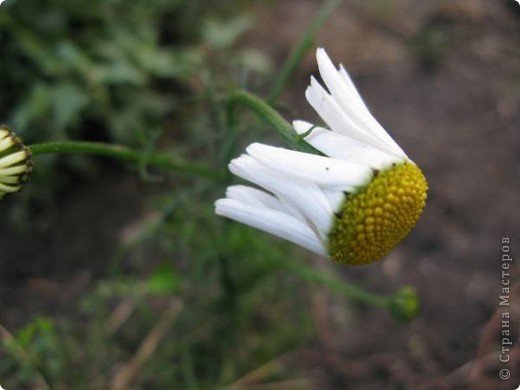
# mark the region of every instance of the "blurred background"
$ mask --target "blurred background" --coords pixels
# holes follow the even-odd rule
[[[518,252],[520,232],[519,47],[520,5],[512,0],[413,1],[409,0],[343,1],[319,31],[312,48],[297,67],[275,107],[288,119],[318,120],[303,95],[311,74],[317,74],[313,47],[324,46],[335,63],[344,63],[374,115],[423,170],[430,184],[428,204],[416,228],[386,259],[366,267],[346,267],[332,264],[260,232],[213,215],[213,204],[233,179],[225,173],[228,160],[253,141],[282,145],[275,132],[248,112],[242,112],[232,133],[226,123],[226,96],[240,87],[265,97],[292,48],[302,38],[323,2],[312,0],[249,1],[122,0],[6,0],[0,8],[0,118],[29,144],[54,140],[85,140],[120,143],[147,152],[162,151],[176,158],[207,165],[221,174],[208,178],[157,171],[143,164],[134,167],[104,158],[80,156],[36,156],[32,181],[19,193],[0,202],[0,384],[7,389],[512,389],[520,382],[518,265],[511,269],[510,339],[516,343],[506,364],[498,361],[503,328],[500,308],[502,239],[508,236],[513,259]],[[405,285],[415,288],[422,308],[413,322],[397,322],[388,311],[354,302],[337,290],[309,275],[338,278],[377,294],[391,295]],[[510,380],[499,380],[499,371],[505,368],[511,371]]]

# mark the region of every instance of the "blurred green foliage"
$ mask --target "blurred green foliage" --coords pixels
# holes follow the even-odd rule
[[[93,131],[98,128],[108,131],[113,139],[127,141],[135,140],[136,132],[158,125],[176,103],[168,90],[162,92],[152,87],[164,82],[168,83],[188,77],[200,58],[188,49],[175,47],[161,41],[163,16],[170,15],[173,19],[182,2],[161,0],[132,2],[96,0],[89,3],[87,8],[81,1],[49,0],[45,1],[13,1],[0,14],[0,44],[2,48],[2,69],[0,83],[3,93],[0,98],[1,114],[10,117],[9,123],[29,141],[77,137],[81,131]]]
[[[67,356],[66,338],[59,336],[53,321],[47,318],[37,317],[33,321],[17,332],[16,337],[4,340],[3,345],[6,352],[18,359],[0,359],[0,368],[4,378],[12,376],[18,378],[19,383],[34,383],[35,378],[35,374],[40,375],[39,381],[43,377],[59,378],[60,376],[64,376],[64,364],[70,356]]]
[[[143,137],[143,133],[163,126],[164,120],[178,108],[179,101],[190,94],[190,80],[206,66],[208,48],[221,49],[229,46],[248,26],[247,19],[239,18],[221,23],[219,19],[223,6],[211,1],[153,0],[149,1],[95,0],[87,4],[78,0],[8,1],[0,13],[0,41],[2,64],[0,75],[0,115],[28,142],[84,137],[88,139],[104,137],[117,142],[135,143]],[[227,8],[236,3],[232,1],[227,3]]]
[[[238,0],[229,1],[143,0],[128,2],[120,0],[93,0],[88,5],[78,0],[14,0],[4,3],[0,15],[0,116],[27,144],[68,139],[116,142],[153,152],[162,133],[173,128],[176,134],[160,146],[165,150],[170,144],[172,152],[181,155],[203,154],[200,148],[212,143],[199,133],[191,135],[187,129],[200,108],[207,103],[209,94],[218,89],[227,88],[240,82],[244,74],[265,72],[270,65],[260,54],[252,50],[234,50],[232,45],[250,25],[250,21],[241,11],[244,5]],[[98,172],[91,160],[79,155],[61,159],[57,156],[40,157],[32,178],[39,191],[29,187],[23,195],[32,202],[48,203],[55,193],[69,185],[71,176],[92,176]],[[10,212],[10,218],[21,227],[29,225],[28,205],[22,201]],[[212,128],[205,115],[200,120],[205,122],[202,130],[205,134]],[[185,137],[179,133],[188,134],[189,140],[179,142]],[[141,169],[142,176],[147,179],[146,169]],[[216,78],[225,81],[219,85]]]

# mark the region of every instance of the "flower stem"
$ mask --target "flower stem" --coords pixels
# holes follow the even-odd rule
[[[287,268],[293,271],[303,279],[311,283],[320,284],[344,295],[353,301],[387,310],[395,320],[402,322],[410,322],[419,314],[420,308],[419,298],[413,287],[407,286],[401,288],[389,295],[379,295],[373,294],[356,285],[347,283],[345,281],[309,266],[287,260],[283,263]]]
[[[234,118],[234,112],[237,105],[241,104],[247,107],[257,114],[260,118],[271,126],[275,128],[288,145],[295,149],[303,152],[322,155],[321,153],[306,142],[297,134],[289,123],[263,100],[248,92],[241,90],[230,95],[228,99],[228,118]]]
[[[342,0],[329,0],[320,8],[315,17],[296,46],[294,47],[274,82],[267,100],[270,104],[274,105],[278,99],[289,80],[295,69],[307,52],[313,45],[314,38],[317,32],[334,10],[338,7]]]
[[[419,299],[415,291],[412,287],[408,286],[403,287],[391,294],[385,296],[373,294],[355,285],[347,283],[339,278],[327,274],[321,271],[300,263],[295,263],[288,260],[284,262],[284,265],[304,279],[310,282],[319,284],[336,291],[344,295],[351,300],[387,310],[395,320],[402,322],[410,322],[417,316],[420,310],[420,304]]]
[[[118,145],[107,144],[95,142],[69,141],[62,141],[60,142],[52,142],[30,145],[29,148],[33,156],[47,154],[91,154],[109,157],[132,163],[145,164],[169,171],[185,173],[211,178],[216,178],[219,174],[212,169],[206,166],[182,161],[164,153],[148,152],[142,152]]]
[[[318,283],[341,293],[352,300],[381,308],[388,308],[390,299],[389,297],[376,295],[368,292],[357,286],[350,284],[328,275],[313,268],[303,266],[299,263],[298,265],[289,266],[302,277],[307,280],[314,283]]]

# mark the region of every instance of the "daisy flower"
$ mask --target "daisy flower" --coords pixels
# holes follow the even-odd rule
[[[367,264],[383,257],[408,234],[417,221],[425,205],[427,183],[421,171],[370,113],[344,67],[335,67],[323,49],[319,48],[316,55],[320,74],[327,90],[312,76],[305,97],[329,128],[325,128],[300,120],[292,122],[295,132],[323,155],[312,154],[256,143],[246,147],[246,153],[230,162],[229,168],[233,174],[254,184],[257,188],[241,185],[229,186],[225,198],[215,201],[216,213],[290,241],[320,255],[327,256],[336,262],[354,265]]]
[[[32,168],[30,160],[30,151],[22,144],[20,139],[12,132],[6,126],[0,125],[0,199],[2,199],[6,194],[16,192],[20,190],[23,183],[25,183]]]

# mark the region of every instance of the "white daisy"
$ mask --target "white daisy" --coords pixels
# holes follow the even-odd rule
[[[216,213],[280,237],[338,262],[350,264],[366,264],[385,256],[414,226],[425,204],[427,183],[420,170],[370,113],[343,66],[336,69],[324,50],[320,48],[317,52],[317,60],[320,73],[328,92],[313,76],[305,97],[330,129],[320,127],[304,121],[294,121],[293,128],[308,143],[323,154],[323,156],[255,143],[247,147],[245,154],[231,161],[229,167],[232,173],[255,184],[262,189],[239,185],[228,187],[226,198],[216,201]]]
[[[23,145],[18,137],[5,126],[0,125],[0,200],[5,194],[16,192],[20,190],[22,185],[27,179],[32,167],[30,160],[30,151]]]

